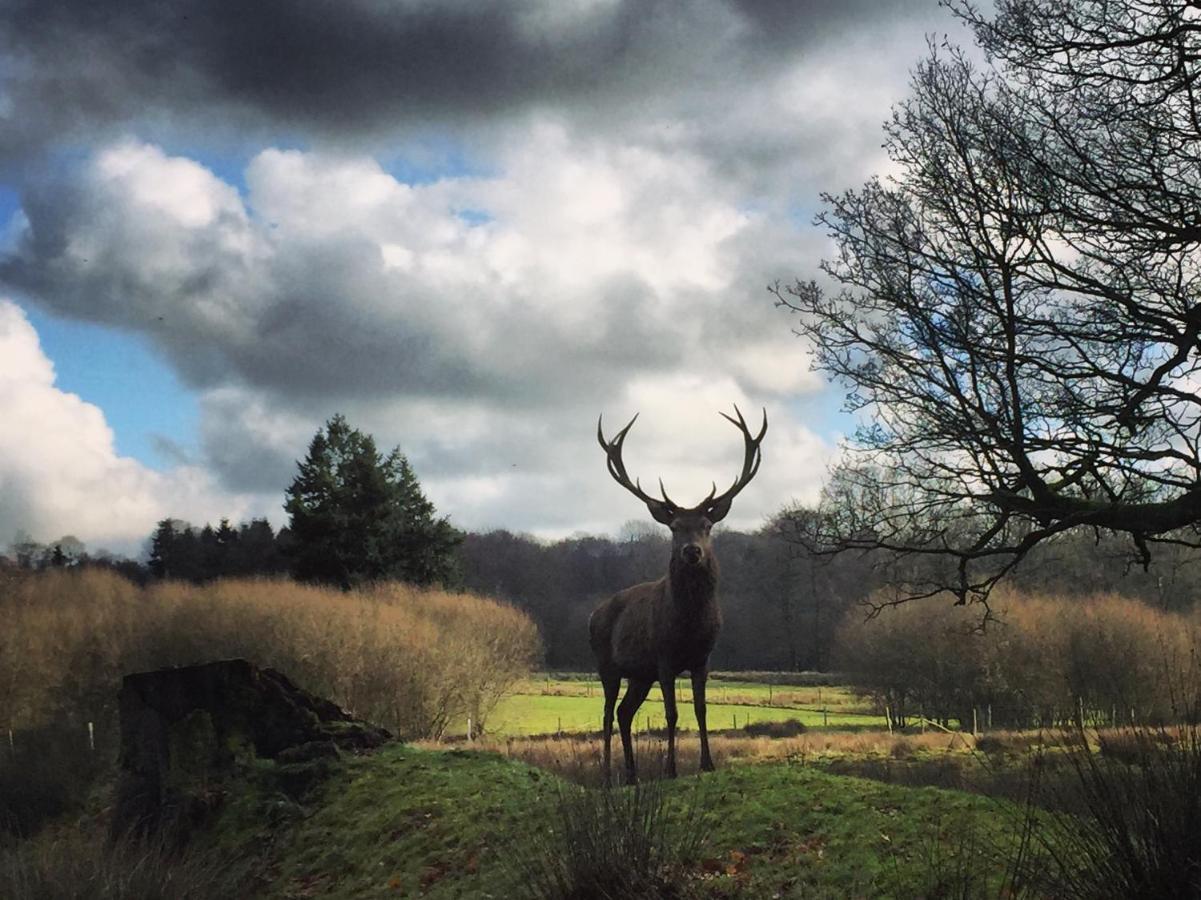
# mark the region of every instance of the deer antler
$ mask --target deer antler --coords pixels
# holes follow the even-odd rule
[[[712,496],[715,491],[697,508],[705,510],[710,521],[715,522],[719,521],[727,515],[734,497],[751,481],[759,469],[762,459],[760,446],[768,428],[766,409],[763,410],[763,424],[757,436],[752,436],[745,420],[738,407],[734,404],[736,419],[723,412],[722,416],[737,427],[742,433],[744,440],[744,462],[741,472],[729,489],[717,497]]]
[[[603,416],[598,418],[597,439],[606,454],[608,471],[615,481],[647,505],[653,517],[667,525],[680,507],[668,497],[661,478],[659,482],[662,499],[658,499],[644,492],[637,479],[631,481],[622,459],[622,450],[625,438],[638,417],[637,413],[625,427],[616,433],[611,441],[606,441],[603,432]]]
[[[760,445],[767,431],[767,416],[764,408],[762,426],[757,435],[752,435],[742,414],[735,403],[734,408],[737,418],[719,413],[738,428],[744,437],[744,463],[740,474],[727,491],[717,497],[715,483],[707,498],[693,509],[697,512],[703,512],[711,522],[718,522],[727,515],[734,497],[753,479],[761,463]],[[642,490],[638,479],[631,480],[622,459],[622,450],[625,438],[638,417],[637,415],[608,442],[603,435],[603,416],[598,418],[597,439],[606,454],[608,471],[615,481],[647,505],[653,517],[658,521],[668,524],[682,508],[668,497],[661,478],[659,483],[662,499],[655,498]]]

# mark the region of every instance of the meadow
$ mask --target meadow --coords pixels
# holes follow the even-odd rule
[[[513,608],[475,596],[388,586],[337,594],[275,580],[226,581],[200,587],[166,583],[143,589],[103,573],[48,573],[11,582],[0,595],[11,629],[0,633],[0,674],[16,744],[0,745],[0,897],[126,900],[243,897],[529,897],[535,900],[588,896],[695,898],[812,897],[1060,897],[1064,884],[1133,884],[1115,865],[1150,871],[1136,848],[1162,848],[1121,815],[1145,808],[1182,838],[1162,858],[1193,860],[1191,824],[1201,820],[1201,739],[1196,730],[1092,730],[1075,750],[1063,733],[993,729],[974,735],[908,719],[908,728],[889,727],[879,699],[811,674],[715,672],[708,682],[708,709],[716,773],[701,776],[690,683],[679,680],[681,779],[663,780],[663,706],[655,687],[634,723],[642,786],[600,790],[602,687],[589,673],[531,673],[537,655],[532,624]],[[136,843],[109,844],[103,824],[113,801],[116,756],[111,703],[121,672],[236,654],[268,661],[362,716],[391,725],[402,739],[370,754],[343,753],[307,794],[289,793],[271,760],[251,760],[204,789],[218,801],[187,853]],[[588,879],[640,877],[635,893],[607,894]],[[1121,823],[1110,844],[1090,817],[1089,804],[1112,804],[1095,820]],[[1036,779],[1056,790],[1080,780],[1087,790],[1034,796]],[[109,719],[90,748],[83,729],[98,712]],[[1173,878],[1176,862],[1154,870]]]
[[[711,680],[707,689],[708,725],[711,731],[736,730],[757,723],[800,722],[805,728],[886,728],[886,720],[846,686],[786,686],[724,678]],[[574,675],[544,675],[519,681],[508,695],[501,699],[484,723],[486,736],[502,738],[525,736],[595,733],[602,728],[603,694],[599,681]],[[665,728],[661,689],[656,685],[639,711],[634,728],[639,731],[656,731]],[[686,677],[677,682],[676,692],[680,729],[696,730],[691,683]],[[465,720],[448,730],[449,736],[466,737]],[[478,724],[472,731],[478,735]]]

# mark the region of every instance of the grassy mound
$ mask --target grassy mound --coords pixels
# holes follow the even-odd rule
[[[373,755],[347,760],[303,808],[260,787],[248,790],[229,805],[206,840],[214,852],[243,859],[256,854],[257,894],[266,897],[521,897],[537,860],[555,854],[570,857],[564,816],[589,815],[577,789],[542,771],[490,754],[457,750],[433,752],[395,744]],[[1018,816],[996,801],[928,788],[914,789],[825,773],[808,767],[778,763],[733,767],[703,778],[664,783],[658,793],[659,819],[679,822],[690,832],[678,842],[689,849],[672,874],[680,897],[781,896],[996,896]]]

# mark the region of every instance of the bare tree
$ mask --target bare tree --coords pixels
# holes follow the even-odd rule
[[[676,776],[675,739],[678,716],[675,697],[675,679],[682,671],[690,672],[701,745],[701,769],[707,771],[714,769],[708,743],[705,693],[709,659],[722,623],[717,598],[719,567],[712,548],[711,527],[726,516],[734,498],[757,473],[761,460],[760,445],[768,428],[765,410],[759,434],[754,436],[735,405],[736,418],[721,414],[739,428],[744,438],[744,463],[739,475],[728,490],[717,497],[715,484],[709,496],[694,508],[684,508],[670,500],[660,479],[661,500],[645,493],[637,480],[631,482],[622,459],[623,443],[637,416],[607,442],[598,419],[597,439],[606,453],[609,473],[622,486],[646,504],[653,518],[673,531],[668,576],[621,591],[598,606],[589,622],[590,638],[604,692],[604,776],[607,784],[610,778],[613,713],[623,678],[628,680],[626,692],[617,711],[628,783],[637,780],[631,733],[633,719],[656,679],[663,693],[668,736],[667,775]]]
[[[838,254],[822,266],[835,291],[811,281],[772,288],[780,304],[797,312],[797,331],[813,343],[816,365],[848,388],[848,408],[861,419],[848,453],[829,485],[811,542],[826,549],[861,548],[894,565],[906,584],[897,600],[949,590],[962,602],[986,599],[992,586],[1038,545],[1080,527],[1126,534],[1140,564],[1148,565],[1154,542],[1195,543],[1201,518],[1201,164],[1201,121],[1194,91],[1201,58],[1201,21],[1198,3],[1000,0],[993,20],[961,1],[950,6],[973,27],[994,64],[980,71],[955,49],[934,48],[913,74],[911,95],[886,123],[886,147],[895,174],[826,200],[819,222],[828,227]]]

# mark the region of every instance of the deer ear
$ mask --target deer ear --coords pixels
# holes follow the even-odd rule
[[[665,504],[657,502],[649,502],[647,506],[653,518],[658,522],[665,525],[670,526],[675,517],[675,510]]]
[[[725,499],[720,498],[704,511],[706,516],[710,522],[715,524],[725,518],[731,507],[733,497]]]

